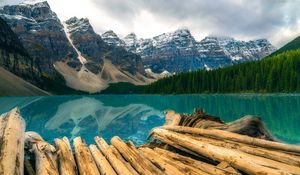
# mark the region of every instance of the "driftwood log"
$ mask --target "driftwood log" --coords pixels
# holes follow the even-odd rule
[[[58,166],[60,175],[77,175],[77,168],[75,160],[73,156],[72,150],[70,144],[70,143],[67,137],[65,137],[61,139],[55,139],[55,144],[57,152],[58,162]]]
[[[25,127],[25,123],[23,119],[20,115],[20,112],[18,108],[13,109],[13,110],[6,114],[1,116],[0,119],[0,174],[15,174],[20,175],[24,174],[24,149]]]
[[[272,174],[276,175],[285,174],[295,174],[300,173],[300,168],[278,162],[268,159],[252,155],[239,151],[235,151],[231,149],[220,147],[207,143],[196,140],[184,134],[178,133],[171,131],[163,129],[157,129],[159,128],[153,130],[154,138],[156,134],[161,137],[165,137],[175,142],[179,145],[183,147],[187,148],[199,154],[222,163],[224,161],[233,166],[234,168],[239,169],[246,173],[251,174]]]
[[[193,113],[189,115],[190,114],[178,114],[171,110],[165,111],[166,121],[165,125],[174,126],[183,126],[195,128],[210,129],[214,129],[223,130],[244,135],[247,135],[252,137],[259,138],[267,140],[275,140],[271,133],[267,130],[265,126],[259,117],[253,116],[246,116],[242,118],[232,122],[228,123],[223,122],[219,117],[212,116],[205,113],[203,109],[195,109]]]
[[[132,175],[131,171],[127,168],[125,164],[119,159],[118,159],[111,148],[106,142],[103,138],[95,137],[95,141],[108,161],[109,161],[111,165],[115,170],[118,173],[116,174]]]
[[[113,168],[104,156],[99,150],[96,145],[90,145],[89,147],[92,154],[96,163],[101,174],[110,175],[117,175]]]
[[[78,137],[73,140],[74,144],[74,148],[76,160],[78,166],[79,172],[82,175],[100,175],[97,166],[89,149],[84,141],[79,137]]]
[[[25,135],[25,149],[27,149],[30,153],[34,154],[35,160],[36,175],[57,175],[59,174],[57,164],[57,160],[56,151],[55,147],[46,142],[40,135],[34,132],[26,132]]]

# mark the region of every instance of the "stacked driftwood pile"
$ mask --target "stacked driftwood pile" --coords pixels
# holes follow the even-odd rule
[[[164,174],[173,175],[182,174],[199,175],[260,174],[282,175],[289,174],[293,175],[300,174],[300,147],[281,143],[273,141],[275,139],[267,131],[258,118],[252,117],[246,117],[240,120],[230,123],[224,123],[218,118],[206,115],[203,111],[199,110],[195,111],[192,115],[180,115],[170,111],[166,115],[166,124],[162,127],[153,129],[149,137],[153,139],[150,144],[137,147],[130,141],[126,142],[122,141],[118,136],[111,139],[111,145],[107,144],[104,139],[95,136],[95,144],[87,145],[79,136],[73,140],[73,147],[72,149],[69,140],[65,137],[61,139],[55,139],[54,146],[43,140],[41,136],[34,132],[25,132],[25,121],[20,117],[18,109],[14,109],[8,113],[3,115],[0,119],[0,175],[28,174],[49,175],[101,175],[136,175],[141,174],[146,175],[156,174],[154,175]],[[24,154],[27,155],[24,161]]]

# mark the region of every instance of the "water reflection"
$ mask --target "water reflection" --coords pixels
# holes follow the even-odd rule
[[[21,106],[21,113],[26,120],[27,124],[27,130],[37,131],[50,142],[53,138],[66,135],[70,138],[80,135],[90,143],[95,135],[100,135],[109,141],[112,136],[117,135],[126,140],[131,138],[136,144],[144,143],[147,135],[153,127],[162,125],[164,123],[163,112],[166,109],[171,109],[181,113],[191,113],[194,108],[198,107],[202,107],[209,113],[213,115],[219,116],[226,121],[231,121],[248,114],[260,116],[274,135],[281,140],[291,143],[300,143],[300,132],[298,128],[300,125],[300,95],[191,95],[169,96],[121,95],[105,95],[103,96],[73,96],[51,97],[20,97],[0,98],[0,113],[5,112],[15,106]]]

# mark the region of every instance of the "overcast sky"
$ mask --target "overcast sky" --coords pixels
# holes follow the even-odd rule
[[[241,40],[248,40],[262,38],[268,38],[275,46],[279,47],[294,38],[300,35],[300,0],[48,0],[52,10],[56,12],[61,20],[65,20],[73,16],[89,18],[96,32],[100,34],[108,30],[112,30],[122,38],[129,33],[134,32],[140,37],[147,38],[152,37],[167,32],[171,32],[179,28],[188,28],[197,40],[201,40],[208,35],[231,36]],[[23,0],[0,0],[0,5],[9,4],[16,4]]]

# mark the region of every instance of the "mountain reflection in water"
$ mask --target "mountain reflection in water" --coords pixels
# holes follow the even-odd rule
[[[237,119],[249,114],[252,115],[260,116],[270,131],[279,139],[286,142],[296,144],[300,143],[300,95],[267,95],[245,94],[235,94],[231,95],[172,95],[168,96],[150,95],[114,95],[68,96],[40,97],[0,97],[0,113],[6,112],[16,106],[20,106],[22,116],[26,119],[27,130],[35,131],[41,134],[47,141],[52,142],[54,138],[59,137],[66,136],[71,139],[80,135],[89,143],[93,143],[93,137],[97,135],[104,137],[108,142],[112,136],[118,135],[125,140],[131,139],[137,144],[141,144],[146,142],[146,138],[151,129],[157,126],[161,126],[165,122],[163,111],[167,109],[171,109],[181,113],[191,113],[193,109],[199,107],[204,108],[207,113],[221,117],[222,120],[229,122]]]

